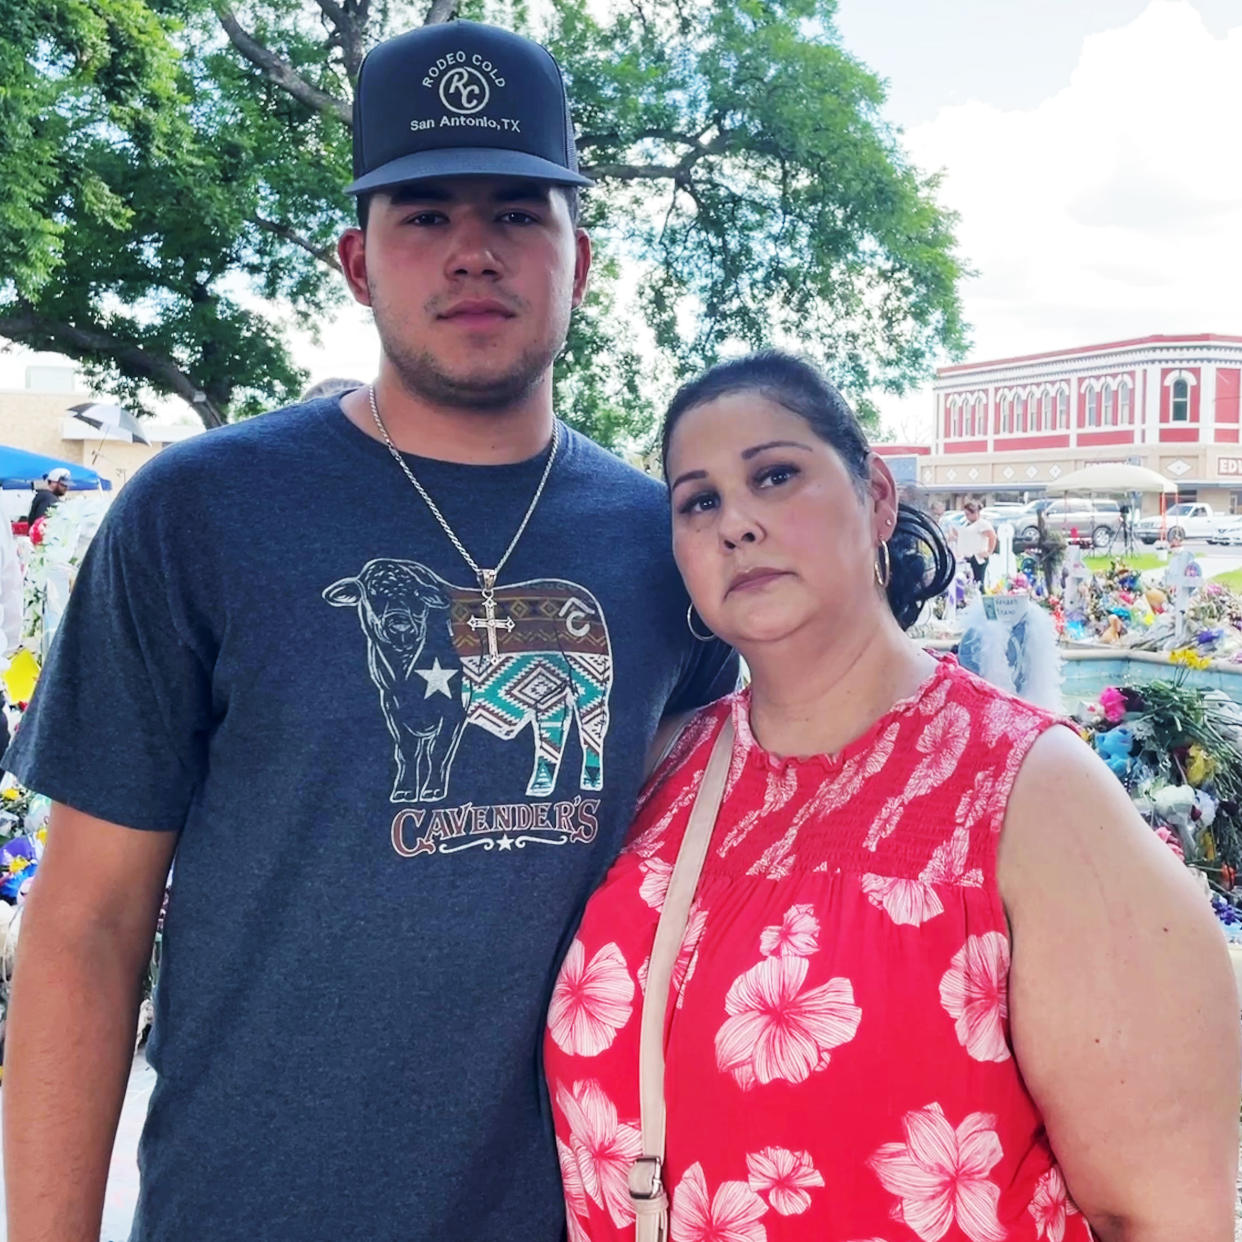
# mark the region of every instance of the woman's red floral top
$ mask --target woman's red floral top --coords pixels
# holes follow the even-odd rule
[[[753,740],[745,691],[701,711],[654,775],[625,848],[591,901],[562,968],[549,1011],[545,1055],[564,1181],[570,1242],[634,1237],[626,1174],[640,1150],[638,1078],[639,1025],[647,965],[668,880],[715,735],[731,712],[737,735],[726,791],[673,977],[666,1029],[667,1185],[673,1242],[1002,1242],[1081,1242],[1092,1234],[1067,1193],[1037,1111],[1014,1060],[1007,1013],[1008,931],[996,881],[997,845],[1011,786],[1029,748],[1054,717],[1002,693],[944,659],[924,685],[836,756],[775,760]]]

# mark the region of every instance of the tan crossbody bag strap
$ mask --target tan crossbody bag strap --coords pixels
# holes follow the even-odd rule
[[[727,718],[715,742],[690,815],[689,822],[671,875],[650,959],[640,1026],[640,1114],[643,1153],[629,1169],[629,1190],[636,1217],[636,1242],[667,1242],[669,1202],[662,1176],[665,1150],[664,1025],[673,970],[685,932],[689,913],[723,794],[731,759],[734,731],[731,716]]]

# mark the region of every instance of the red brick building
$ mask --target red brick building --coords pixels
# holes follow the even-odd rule
[[[1128,461],[1158,470],[1178,485],[1181,498],[1206,500],[1225,512],[1242,506],[1242,419],[1240,415],[1242,336],[1204,335],[1156,336],[942,368],[935,382],[936,420],[932,452],[918,462],[920,486],[949,496],[972,494],[1025,498],[1041,494],[1064,473],[1099,461]]]

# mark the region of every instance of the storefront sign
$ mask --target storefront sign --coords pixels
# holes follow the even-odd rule
[[[1218,461],[1218,474],[1222,476],[1242,477],[1242,457],[1221,457]]]

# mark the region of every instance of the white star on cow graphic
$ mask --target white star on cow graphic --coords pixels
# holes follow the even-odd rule
[[[427,684],[424,698],[430,698],[433,693],[442,693],[447,697],[452,697],[450,686],[450,680],[459,670],[452,668],[441,668],[437,657],[431,669],[414,669],[415,672],[426,680]]]

